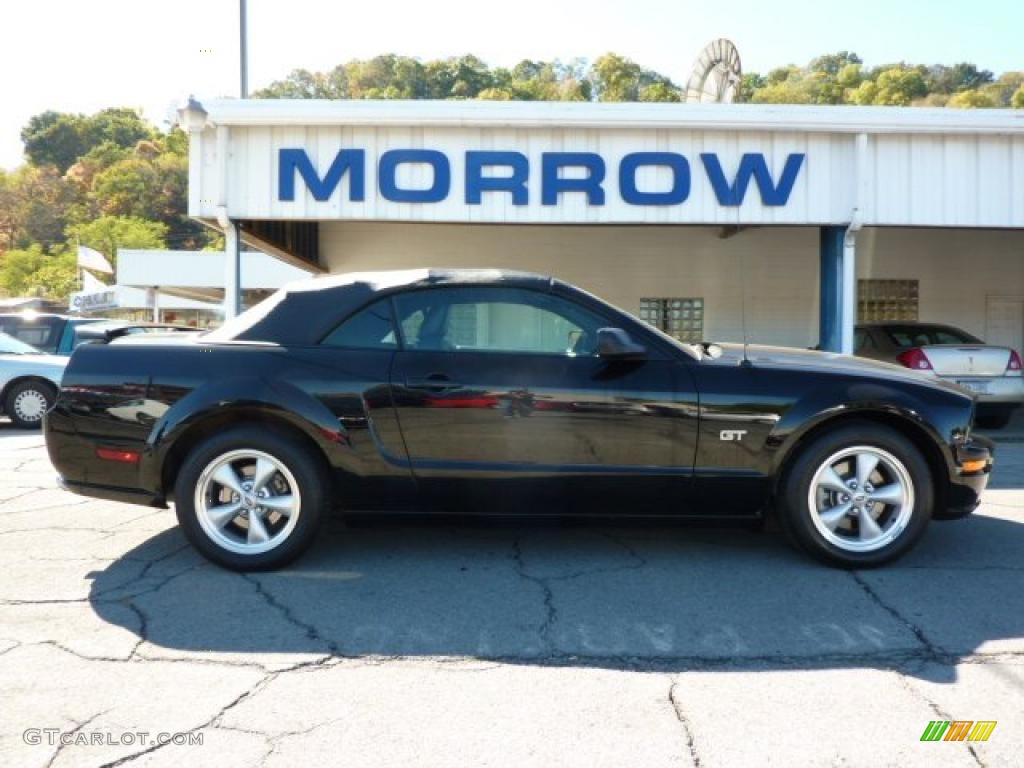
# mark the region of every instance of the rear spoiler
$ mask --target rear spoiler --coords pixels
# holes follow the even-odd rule
[[[169,324],[140,322],[140,323],[127,324],[110,327],[100,323],[96,324],[83,324],[78,326],[75,331],[76,337],[81,343],[109,343],[124,336],[142,333],[197,333],[202,330],[189,326]]]

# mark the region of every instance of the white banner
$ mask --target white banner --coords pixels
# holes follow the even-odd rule
[[[79,245],[78,251],[77,263],[79,267],[89,269],[108,274],[113,274],[113,268],[109,262],[103,254],[93,249]]]

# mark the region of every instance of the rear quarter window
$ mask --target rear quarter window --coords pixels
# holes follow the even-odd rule
[[[322,346],[358,349],[397,349],[398,343],[392,320],[390,303],[386,298],[376,302],[352,315],[333,330],[321,342]]]

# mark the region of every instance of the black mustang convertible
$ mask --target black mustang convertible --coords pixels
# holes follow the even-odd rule
[[[901,555],[920,539],[930,519],[960,518],[975,509],[992,467],[991,444],[970,434],[975,404],[967,392],[899,367],[839,355],[779,348],[681,343],[584,291],[548,277],[503,271],[421,270],[341,275],[292,284],[214,332],[182,337],[137,336],[81,346],[70,359],[55,406],[44,421],[48,450],[66,488],[85,495],[156,506],[172,501],[187,537],[207,557],[232,569],[266,569],[286,564],[310,545],[321,521],[334,506],[350,512],[432,512],[486,515],[601,516],[759,520],[772,511],[795,543],[828,562],[853,567],[877,565]]]

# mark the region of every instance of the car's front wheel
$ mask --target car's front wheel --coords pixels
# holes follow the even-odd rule
[[[312,543],[328,505],[328,481],[322,457],[301,442],[274,430],[238,427],[210,438],[196,447],[182,463],[175,485],[175,504],[178,520],[190,542],[210,560],[233,570],[264,570],[283,566],[302,554]]]
[[[872,423],[847,425],[817,437],[800,452],[784,477],[781,493],[780,518],[789,535],[804,549],[827,562],[848,567],[870,567],[893,560],[909,550],[922,536],[931,516],[934,497],[933,482],[928,464],[917,447],[898,432]]]
[[[15,427],[22,429],[35,429],[41,426],[44,415],[53,405],[57,394],[54,386],[46,382],[37,380],[26,380],[11,387],[6,396],[4,404],[4,408]]]

